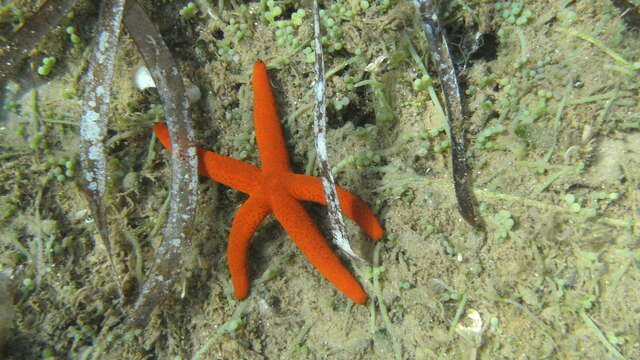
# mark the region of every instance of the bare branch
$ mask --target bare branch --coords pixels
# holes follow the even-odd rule
[[[314,86],[315,92],[314,126],[315,140],[315,145],[318,161],[318,167],[326,197],[332,234],[337,245],[351,256],[356,258],[361,259],[352,249],[346,233],[345,223],[341,213],[340,206],[335,183],[329,163],[326,145],[326,117],[325,74],[323,54],[321,39],[320,21],[318,0],[313,0],[314,33],[315,57],[315,72],[316,78]]]
[[[110,112],[110,98],[116,52],[124,9],[125,0],[105,0],[101,5],[98,23],[99,34],[96,40],[95,49],[91,56],[86,77],[86,84],[83,99],[80,128],[81,142],[80,160],[82,167],[87,197],[98,231],[107,251],[112,270],[112,275],[122,297],[121,282],[115,267],[112,255],[105,209],[102,201],[105,195],[106,173],[105,139],[107,131],[107,124]]]
[[[184,84],[176,64],[167,46],[142,7],[134,0],[128,0],[125,18],[125,24],[145,62],[157,87],[163,106],[172,146],[171,157],[171,200],[168,218],[164,230],[164,240],[157,250],[150,276],[146,281],[129,320],[130,325],[136,327],[144,327],[150,319],[151,312],[167,295],[182,272],[183,260],[183,252],[191,245],[188,236],[195,213],[197,201],[197,161],[193,127],[189,112],[188,101],[184,94]]]
[[[475,209],[476,200],[471,190],[469,174],[466,162],[464,116],[460,92],[456,74],[449,50],[444,29],[440,26],[435,1],[431,0],[414,0],[420,12],[425,34],[430,44],[429,48],[431,57],[437,70],[438,75],[441,81],[447,112],[447,122],[449,139],[451,144],[452,168],[455,192],[461,215],[472,226],[481,225],[482,221]]]

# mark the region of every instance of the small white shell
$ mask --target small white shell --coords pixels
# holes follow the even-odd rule
[[[465,326],[461,324],[463,323],[458,323],[457,326],[458,330],[478,335],[483,333],[483,324],[482,319],[480,314],[477,310],[473,309],[469,309],[467,312],[467,317],[470,323],[470,326]]]
[[[141,91],[150,88],[155,88],[156,86],[150,73],[146,66],[141,66],[136,69],[133,77],[133,81],[137,89]],[[189,102],[189,104],[193,104],[199,101],[201,97],[201,92],[198,86],[192,84],[191,85],[189,81],[185,80],[185,95]]]
[[[135,85],[138,90],[144,90],[144,89],[156,87],[154,82],[148,69],[144,66],[139,66],[136,70],[134,74],[133,81]]]
[[[383,55],[382,55],[380,56],[379,56],[366,66],[364,70],[367,72],[375,72],[379,71],[382,65],[387,59],[387,57]]]

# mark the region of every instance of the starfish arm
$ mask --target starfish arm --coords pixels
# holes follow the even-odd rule
[[[246,194],[251,194],[257,188],[260,175],[260,170],[254,166],[249,164],[232,158],[199,148],[198,150],[199,168],[199,172],[215,181],[242,192]]]
[[[238,160],[197,147],[198,167],[198,171],[200,175],[208,177],[215,181],[240,191],[249,194],[257,187],[257,180],[260,175],[260,170],[256,167]],[[165,148],[171,152],[171,147],[168,130],[167,126],[163,123],[156,123],[153,129],[156,135]]]
[[[358,282],[331,249],[306,211],[299,202],[288,194],[283,190],[271,194],[271,205],[276,218],[298,247],[311,263],[328,280],[348,297],[358,304],[364,304],[368,297]]]
[[[249,199],[241,206],[236,214],[232,223],[227,249],[228,265],[236,298],[242,300],[247,297],[249,289],[249,281],[247,267],[247,257],[252,237],[258,226],[271,211],[269,204],[260,197],[249,197]]]
[[[377,241],[384,236],[384,231],[377,219],[366,203],[355,195],[340,186],[336,186],[341,209],[345,215],[355,221],[368,236]],[[286,184],[288,192],[295,198],[299,200],[315,202],[326,206],[327,203],[321,178],[297,174],[288,175]]]
[[[254,108],[254,122],[257,144],[260,155],[262,170],[268,173],[283,171],[290,171],[290,164],[281,125],[279,120],[275,101],[265,65],[262,61],[258,60],[254,65],[253,76],[253,86],[254,94],[253,98]]]

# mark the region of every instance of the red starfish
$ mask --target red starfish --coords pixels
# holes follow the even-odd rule
[[[326,201],[321,178],[292,173],[276,107],[265,64],[258,60],[254,66],[253,78],[255,131],[262,169],[251,165],[198,147],[199,173],[227,186],[248,194],[249,198],[239,209],[232,224],[228,246],[228,264],[236,297],[241,300],[247,297],[249,286],[247,267],[247,257],[251,240],[256,229],[266,216],[273,213],[301,251],[320,272],[341,291],[358,304],[364,304],[368,298],[361,286],[333,252],[299,201],[310,201],[326,205]],[[341,210],[353,220],[374,240],[381,239],[384,231],[371,211],[363,201],[343,188],[337,187]],[[166,125],[159,123],[154,126],[155,134],[169,151],[171,147]]]

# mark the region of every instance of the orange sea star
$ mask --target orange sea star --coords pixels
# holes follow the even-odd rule
[[[325,195],[320,178],[298,174],[292,172],[276,107],[265,64],[258,60],[254,66],[253,75],[255,132],[262,168],[257,167],[198,147],[199,173],[227,186],[248,194],[249,198],[239,209],[232,223],[227,251],[229,268],[236,297],[241,300],[248,296],[249,282],[247,270],[247,257],[251,240],[256,229],[266,216],[273,213],[301,251],[320,272],[341,291],[358,304],[364,304],[368,298],[361,286],[331,249],[299,201],[310,201],[326,205]],[[356,222],[371,239],[378,240],[383,236],[383,230],[371,211],[363,201],[343,188],[337,187],[341,210]],[[171,146],[166,125],[158,122],[153,129],[163,145],[169,150]]]

